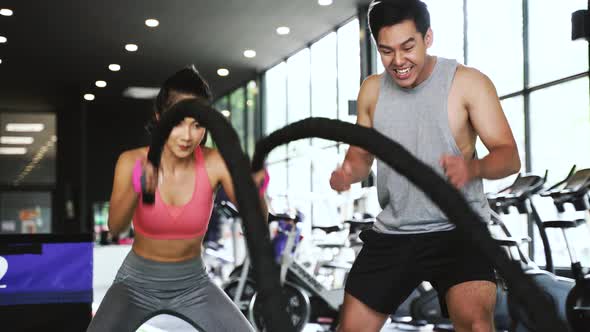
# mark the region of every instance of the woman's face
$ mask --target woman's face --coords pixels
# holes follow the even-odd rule
[[[205,128],[201,126],[194,118],[187,117],[172,129],[165,146],[178,158],[185,158],[190,156],[203,139],[206,133]],[[195,96],[190,94],[175,93],[170,96],[172,99],[172,105],[185,99],[191,98],[195,98]]]
[[[201,126],[194,118],[187,117],[172,129],[165,146],[178,158],[185,158],[191,156],[196,147],[200,144],[203,139],[206,132],[205,128]]]

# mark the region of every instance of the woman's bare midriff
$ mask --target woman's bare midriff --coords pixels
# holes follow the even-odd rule
[[[172,240],[164,239],[154,239],[146,237],[136,231],[134,242],[132,248],[136,254],[147,259],[162,262],[173,262],[184,261],[201,255],[203,236],[189,239],[176,239]]]

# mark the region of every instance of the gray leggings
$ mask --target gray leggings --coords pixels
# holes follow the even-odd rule
[[[131,250],[120,268],[113,284],[107,292],[87,331],[98,332],[128,332],[135,331],[150,318],[159,314],[168,314],[176,316],[186,321],[201,332],[230,331],[255,331],[248,321],[225,293],[210,280],[200,258],[196,258],[186,261],[169,263],[153,261],[139,256]]]

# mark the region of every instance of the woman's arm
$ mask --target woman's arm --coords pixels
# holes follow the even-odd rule
[[[130,225],[134,211],[137,205],[139,195],[133,189],[132,178],[133,168],[138,154],[134,151],[127,151],[122,153],[119,157],[116,165],[112,192],[110,200],[108,224],[111,235],[117,235],[128,228]]]

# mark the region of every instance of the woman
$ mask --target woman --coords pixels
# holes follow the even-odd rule
[[[136,233],[132,249],[121,266],[113,284],[108,291],[87,331],[133,331],[150,318],[161,313],[171,314],[184,319],[200,331],[253,331],[252,327],[229,298],[209,279],[201,258],[202,243],[211,213],[215,189],[221,184],[231,202],[236,202],[230,174],[218,150],[203,147],[207,132],[194,118],[185,118],[181,123],[174,127],[162,150],[160,169],[156,170],[147,160],[148,147],[140,148],[123,152],[117,162],[109,213],[109,229],[112,234],[116,234],[128,228],[132,219]],[[186,98],[199,98],[210,102],[211,96],[208,85],[193,66],[179,71],[165,81],[156,101],[155,121],[174,104]],[[145,191],[155,193],[155,205],[144,205],[141,199],[141,186],[138,179],[143,174]],[[264,173],[258,173],[254,180],[262,180]]]

